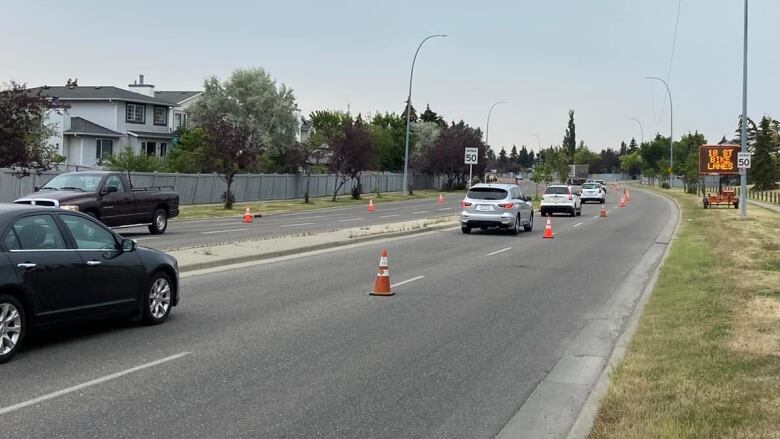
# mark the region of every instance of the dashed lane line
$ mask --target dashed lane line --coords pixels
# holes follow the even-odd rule
[[[484,256],[491,256],[508,251],[512,249],[512,247],[508,247],[488,253]]]
[[[248,230],[247,228],[243,228],[239,229],[234,229],[222,230],[205,232],[201,232],[202,235],[216,234],[221,233],[225,233],[241,231]]]

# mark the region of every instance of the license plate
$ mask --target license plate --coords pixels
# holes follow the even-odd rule
[[[477,205],[476,208],[477,211],[492,211],[492,206],[488,205]]]

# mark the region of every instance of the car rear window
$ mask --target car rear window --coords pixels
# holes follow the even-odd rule
[[[504,200],[507,196],[507,191],[503,189],[497,188],[473,188],[468,192],[467,197],[471,199],[482,200]]]
[[[566,187],[560,186],[551,186],[553,187],[549,187],[545,190],[545,194],[564,194],[568,195],[570,190]]]
[[[584,185],[583,184],[583,189],[598,189],[599,187],[599,185],[594,183],[588,183]]]

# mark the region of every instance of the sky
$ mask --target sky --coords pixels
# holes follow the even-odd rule
[[[225,78],[237,67],[262,67],[280,82],[292,87],[303,114],[322,109],[340,109],[363,114],[388,111],[402,112],[408,91],[409,71],[416,46],[426,35],[443,33],[449,37],[431,39],[422,47],[415,68],[412,103],[420,113],[426,105],[449,121],[460,120],[485,129],[488,111],[495,101],[509,102],[494,108],[489,129],[490,143],[495,150],[515,144],[537,150],[537,133],[543,146],[561,144],[571,108],[575,111],[576,137],[596,151],[640,136],[639,118],[647,140],[658,133],[669,136],[670,112],[663,85],[643,78],[656,75],[669,80],[673,101],[675,138],[687,132],[701,131],[712,144],[733,135],[742,103],[742,0],[682,0],[675,52],[670,75],[669,70],[678,0],[438,1],[343,1],[339,0],[253,1],[147,1],[78,0],[74,1],[6,0],[0,20],[0,84],[13,80],[31,85],[64,85],[68,78],[78,78],[80,85],[111,85],[125,87],[141,74],[159,90],[198,90],[209,75]],[[756,120],[765,114],[780,118],[780,27],[780,0],[750,0],[748,115]]]

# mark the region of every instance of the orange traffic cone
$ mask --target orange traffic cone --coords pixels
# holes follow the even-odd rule
[[[368,208],[368,212],[374,212],[376,209],[373,203],[373,200],[371,199],[370,198]]]
[[[444,198],[443,193],[440,193],[439,197],[438,198],[438,203],[440,204],[444,204],[445,202]]]
[[[626,207],[625,206],[625,199],[622,195],[621,197],[619,207],[622,208]]]
[[[627,189],[625,190],[626,202],[630,202],[630,200],[631,200],[629,191]]]
[[[547,220],[543,236],[543,238],[550,239],[554,238],[551,223],[550,215],[548,214]]]
[[[605,218],[608,216],[604,205],[602,205],[600,211],[600,217]]]
[[[369,293],[369,295],[384,296],[391,296],[395,294],[391,290],[390,284],[389,269],[387,250],[385,248],[381,251],[379,264],[373,291]]]
[[[252,223],[253,221],[254,216],[251,214],[250,209],[251,208],[247,207],[243,216],[243,223]]]

